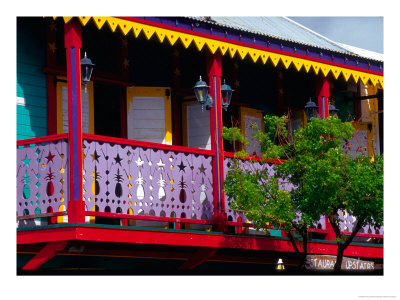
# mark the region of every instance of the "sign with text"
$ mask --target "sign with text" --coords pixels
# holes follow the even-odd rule
[[[306,268],[310,270],[333,270],[336,262],[336,256],[320,255],[307,255],[306,260]],[[372,261],[366,261],[354,259],[353,258],[343,257],[341,269],[343,270],[356,271],[371,271],[375,269],[374,262]]]

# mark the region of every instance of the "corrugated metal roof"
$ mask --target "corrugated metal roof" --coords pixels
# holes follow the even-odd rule
[[[351,47],[333,41],[290,19],[286,17],[235,17],[237,16],[221,17],[214,16],[210,17],[190,17],[197,20],[231,28],[247,32],[264,35],[305,45],[308,45],[337,52],[364,57],[376,60],[383,61],[383,56],[380,60],[376,58],[379,56],[373,55],[367,51],[356,51]]]
[[[363,57],[371,58],[378,61],[384,61],[384,55],[380,53],[375,52],[368,50],[367,50],[353,46],[341,43],[337,43],[337,44],[351,52]]]

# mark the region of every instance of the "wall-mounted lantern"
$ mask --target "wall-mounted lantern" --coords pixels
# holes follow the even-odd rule
[[[307,117],[307,121],[310,121],[312,117],[319,117],[317,111],[318,111],[318,107],[315,103],[311,101],[311,97],[309,101],[310,102],[307,102],[304,108]],[[330,103],[328,107],[330,116],[337,116],[337,112],[339,111],[334,105]]]
[[[92,62],[87,56],[86,51],[84,54],[84,58],[81,59],[81,77],[82,83],[85,87],[85,94],[87,91],[87,85],[90,81],[93,69],[95,65]]]
[[[332,116],[337,116],[337,112],[340,110],[336,108],[333,104],[329,104],[329,115]]]
[[[204,111],[204,107],[205,105],[207,110],[211,109],[212,105],[212,99],[208,92],[209,92],[209,87],[206,83],[206,82],[202,80],[201,76],[200,75],[199,81],[195,84],[194,89],[195,95],[202,108],[202,111]]]
[[[195,94],[198,101],[202,108],[202,111],[204,111],[204,105],[208,111],[211,109],[213,104],[213,100],[211,96],[209,94],[209,89],[210,87],[202,80],[201,75],[199,81],[195,84],[194,89]],[[226,84],[224,79],[224,83],[221,87],[222,104],[222,108],[226,111],[230,103],[233,91],[230,86]]]
[[[228,107],[230,105],[232,94],[234,90],[232,90],[230,86],[225,83],[225,79],[224,78],[224,83],[221,87],[222,101],[222,107],[226,112]]]
[[[313,102],[312,103],[311,99],[310,97],[309,102],[307,102],[304,108],[306,114],[307,120],[308,121],[310,121],[312,117],[317,117],[318,106]]]

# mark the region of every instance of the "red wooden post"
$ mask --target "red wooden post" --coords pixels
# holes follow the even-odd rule
[[[236,232],[237,234],[241,234],[242,232],[242,226],[238,225],[237,227],[236,225]],[[241,223],[242,222],[242,218],[240,217],[238,217],[237,220],[238,223]]]
[[[68,134],[69,150],[69,189],[68,212],[68,223],[85,223],[85,208],[83,200],[83,175],[82,171],[83,167],[82,142],[81,85],[80,54],[80,49],[82,46],[81,29],[81,25],[75,18],[64,25],[64,38],[67,57],[67,70],[68,92],[68,114],[69,130]]]
[[[326,77],[319,77],[318,80],[319,80],[317,86],[316,91],[318,102],[319,116],[320,114],[321,119],[326,119],[329,115],[329,104],[328,99],[330,95],[329,82],[328,78]],[[327,217],[325,217],[326,227],[328,231],[328,233],[325,237],[326,240],[332,240],[336,237],[335,236],[333,229]]]
[[[316,95],[317,93],[318,105],[319,114],[322,120],[329,116],[329,104],[328,99],[330,95],[329,88],[329,81],[327,77],[320,77],[317,86]]]
[[[223,141],[221,140],[222,128],[222,111],[221,88],[221,79],[222,73],[221,56],[218,52],[213,55],[209,54],[207,57],[207,71],[209,80],[210,94],[213,99],[213,105],[210,111],[210,123],[211,149],[215,152],[215,156],[213,159],[213,182],[214,210],[213,219],[215,223],[215,230],[220,231],[226,231],[225,220],[226,222],[225,203],[223,189],[224,161]]]

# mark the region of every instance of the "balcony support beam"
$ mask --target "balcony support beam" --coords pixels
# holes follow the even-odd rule
[[[52,258],[60,251],[64,250],[66,246],[68,243],[68,241],[60,241],[56,242],[49,242],[23,267],[22,270],[27,271],[35,271],[41,266]]]
[[[17,245],[24,245],[51,242],[68,241],[119,243],[157,245],[161,246],[166,245],[174,246],[205,247],[221,249],[230,249],[257,250],[294,253],[295,251],[289,239],[284,237],[260,237],[201,232],[197,233],[178,230],[173,230],[157,229],[152,230],[137,228],[130,228],[108,225],[77,224],[59,224],[46,227],[48,228],[17,230]],[[343,255],[364,258],[372,258],[383,259],[383,245],[372,244],[352,243],[345,251]],[[337,249],[337,243],[334,241],[318,240],[309,241],[309,253],[325,255],[336,255]]]
[[[190,258],[183,264],[178,268],[181,270],[191,270],[207,260],[208,258],[213,257],[217,250],[217,248],[203,248],[201,249],[200,249]]]
[[[68,127],[69,149],[69,189],[68,212],[68,222],[73,223],[85,223],[85,218],[84,214],[85,212],[83,198],[83,178],[82,139],[81,86],[80,47],[82,47],[81,26],[78,20],[73,19],[64,25],[64,39],[66,51],[67,63],[68,99]]]

